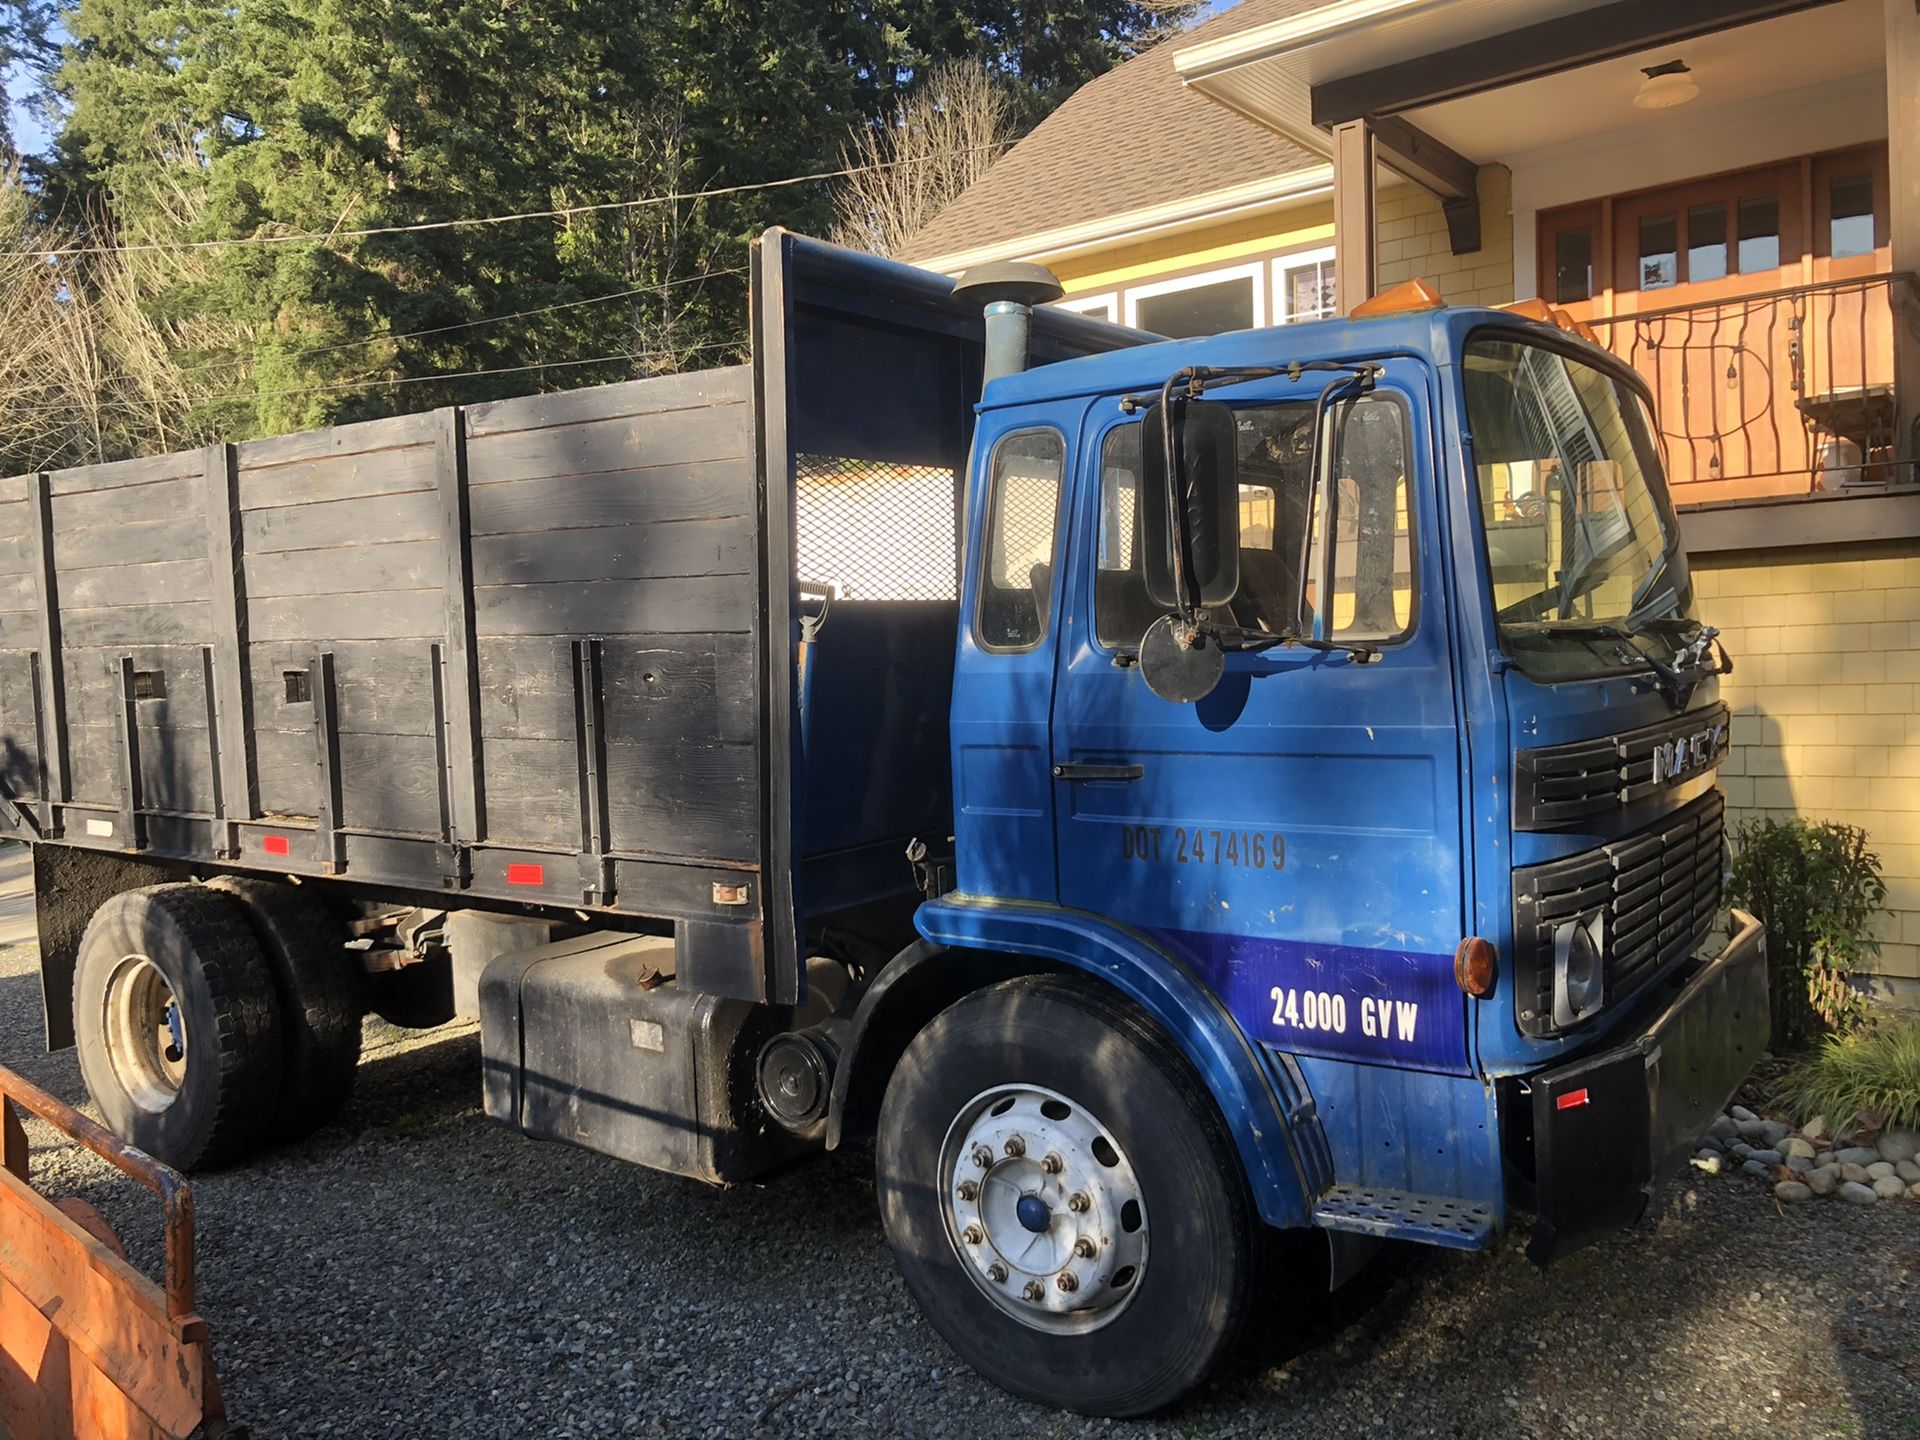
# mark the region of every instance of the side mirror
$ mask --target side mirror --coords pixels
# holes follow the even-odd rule
[[[1224,403],[1202,400],[1174,400],[1173,434],[1180,451],[1182,526],[1173,526],[1168,504],[1168,459],[1161,405],[1153,404],[1144,411],[1140,496],[1145,579],[1149,596],[1158,606],[1179,609],[1171,558],[1175,536],[1184,538],[1188,604],[1205,608],[1224,606],[1239,591],[1239,552],[1238,431],[1234,411]]]

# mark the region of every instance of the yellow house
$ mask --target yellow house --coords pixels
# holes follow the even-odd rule
[[[1085,86],[917,237],[905,258],[950,273],[1000,258],[1041,261],[1062,278],[1066,306],[1172,336],[1322,318],[1408,277],[1428,278],[1452,304],[1498,304],[1539,295],[1584,321],[1653,388],[1703,610],[1738,658],[1723,692],[1735,710],[1735,751],[1721,776],[1742,815],[1796,813],[1862,825],[1884,862],[1890,901],[1877,970],[1886,987],[1920,995],[1920,281],[1920,6],[1909,0],[1245,0]]]

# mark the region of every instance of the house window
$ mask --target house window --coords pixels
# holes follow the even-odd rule
[[[1335,277],[1334,250],[1330,247],[1282,257],[1274,262],[1277,315],[1284,324],[1329,317],[1338,313]]]
[[[1056,308],[1093,317],[1112,323],[1117,323],[1119,319],[1119,298],[1117,292],[1108,291],[1100,294],[1070,298],[1056,302]]]
[[[1128,323],[1170,338],[1184,338],[1263,326],[1266,322],[1264,267],[1256,263],[1137,287],[1126,292]]]

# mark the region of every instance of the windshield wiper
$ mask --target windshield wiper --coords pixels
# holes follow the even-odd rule
[[[1250,652],[1257,652],[1285,646],[1294,646],[1325,653],[1350,653],[1359,663],[1367,663],[1378,657],[1379,651],[1377,647],[1358,642],[1349,642],[1320,638],[1294,630],[1283,631],[1278,633],[1235,626],[1216,626],[1215,630],[1223,649]]]

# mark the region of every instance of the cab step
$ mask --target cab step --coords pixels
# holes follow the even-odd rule
[[[1451,1197],[1419,1194],[1396,1190],[1337,1184],[1324,1191],[1315,1202],[1312,1220],[1318,1227],[1467,1250],[1483,1249],[1493,1238],[1495,1227],[1493,1212],[1486,1206]]]

